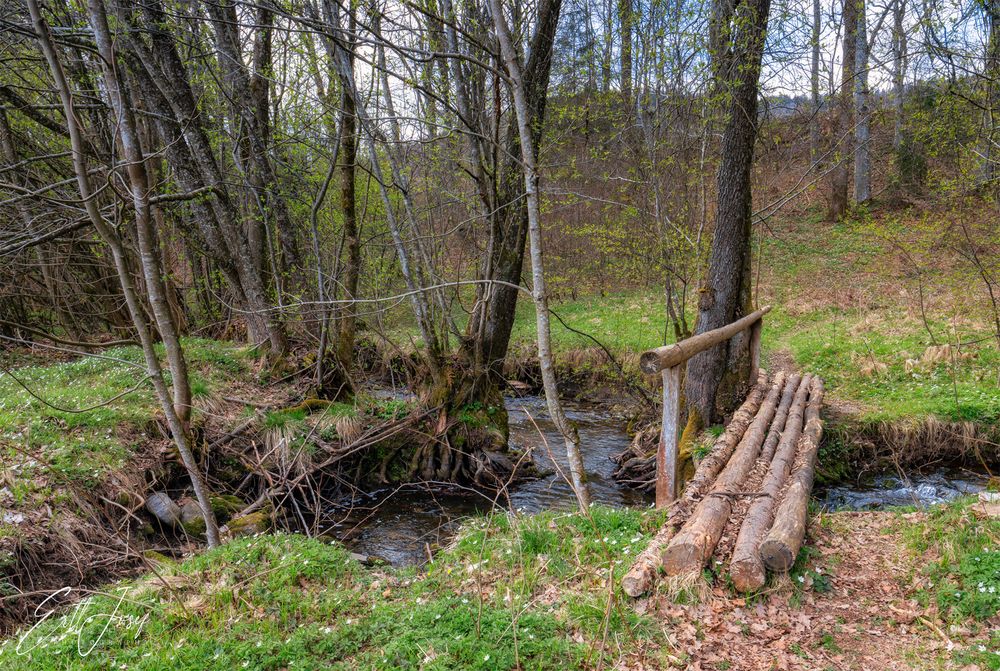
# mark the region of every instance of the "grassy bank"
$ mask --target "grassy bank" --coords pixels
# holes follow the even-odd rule
[[[616,581],[659,523],[654,513],[594,507],[591,515],[545,513],[521,518],[498,514],[469,521],[453,544],[423,571],[361,567],[340,546],[289,534],[245,538],[179,564],[165,563],[143,580],[109,586],[69,611],[5,641],[0,648],[3,669],[42,671],[53,669],[517,669],[682,668],[695,656],[711,669],[772,668],[752,666],[758,653],[781,657],[792,668],[858,668],[858,660],[912,660],[916,668],[951,668],[975,662],[982,669],[1000,669],[1000,641],[991,633],[1000,601],[995,559],[1000,556],[1000,522],[978,518],[965,501],[928,515],[920,513],[834,514],[813,527],[813,541],[788,579],[772,581],[762,593],[748,600],[730,592],[724,580],[710,573],[685,583],[665,583],[652,598],[635,603],[620,595]],[[870,535],[872,556],[855,568],[858,531]],[[948,632],[949,646],[938,645],[934,629]],[[867,594],[869,580],[882,588]]]

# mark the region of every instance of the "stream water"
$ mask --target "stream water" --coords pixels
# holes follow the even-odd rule
[[[382,558],[395,565],[411,565],[426,562],[433,550],[449,541],[464,518],[491,509],[495,502],[479,495],[438,494],[422,488],[377,493],[368,501],[355,501],[350,511],[343,514],[327,532],[342,539],[353,551]],[[499,505],[528,513],[557,509],[571,510],[576,506],[572,491],[555,468],[552,459],[565,471],[566,467],[565,450],[561,437],[549,418],[543,397],[507,398],[511,441],[514,446],[529,450],[538,469],[548,475],[518,484]],[[815,496],[826,509],[877,509],[890,506],[935,504],[984,489],[987,476],[952,468],[909,474],[904,478],[894,474],[877,475],[860,482],[829,487],[815,492]],[[582,452],[594,502],[617,506],[649,506],[651,498],[617,484],[612,476],[614,465],[612,458],[627,447],[630,440],[623,423],[597,404],[565,403],[566,414],[579,428]]]
[[[816,497],[824,508],[831,510],[876,510],[894,506],[912,506],[923,507],[949,501],[959,497],[977,493],[986,489],[988,478],[986,474],[956,467],[943,467],[925,472],[914,472],[901,475],[897,473],[884,473],[865,478],[859,482],[827,487],[816,492]]]
[[[342,539],[354,552],[381,557],[396,565],[411,565],[427,561],[429,551],[448,542],[463,518],[490,510],[494,501],[474,494],[460,496],[440,494],[420,489],[378,493],[368,502],[355,502],[353,509],[335,524],[331,532]],[[576,504],[572,491],[553,464],[552,456],[563,471],[567,468],[564,443],[548,415],[544,397],[507,398],[511,444],[530,451],[532,459],[543,476],[520,483],[509,492],[509,499],[498,500],[498,505],[528,513],[557,509],[573,510]],[[612,476],[614,465],[612,457],[626,449],[630,440],[623,424],[597,405],[566,402],[564,406],[567,415],[578,427],[585,468],[588,474],[591,494],[594,501],[615,506],[648,506],[651,499],[635,491],[618,485]]]

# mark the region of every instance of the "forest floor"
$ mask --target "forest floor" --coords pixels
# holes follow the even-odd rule
[[[966,499],[925,512],[831,513],[814,516],[807,547],[789,580],[775,581],[750,598],[731,592],[722,566],[685,583],[665,583],[647,600],[628,602],[617,589],[618,578],[656,530],[660,518],[652,511],[594,509],[590,516],[550,513],[526,517],[498,513],[469,521],[453,544],[423,570],[361,567],[341,546],[285,534],[236,539],[225,547],[178,562],[140,557],[105,520],[102,537],[73,526],[91,504],[75,492],[103,494],[107,510],[140,508],[127,494],[149,469],[169,458],[169,443],[150,420],[156,409],[147,390],[129,392],[141,379],[136,348],[104,351],[107,358],[58,361],[28,356],[14,362],[16,376],[0,379],[0,507],[0,569],[13,559],[12,546],[33,548],[40,572],[56,561],[67,575],[89,574],[79,597],[101,582],[146,568],[147,578],[105,586],[69,610],[0,643],[0,668],[237,669],[241,668],[618,669],[1000,669],[1000,521]],[[772,235],[763,241],[758,303],[777,306],[764,322],[767,364],[817,373],[826,380],[832,408],[846,416],[847,431],[941,423],[946,433],[966,424],[991,432],[1000,424],[1000,354],[968,278],[954,277],[946,264],[924,272],[934,289],[919,302],[905,262],[866,220],[829,224],[803,219],[772,223]],[[568,326],[596,337],[623,366],[620,372],[591,339],[553,322],[561,373],[607,390],[645,383],[636,369],[638,352],[662,343],[662,297],[651,289],[557,301],[553,309]],[[251,351],[237,345],[196,339],[187,341],[198,421],[220,430],[245,418],[243,399],[279,405],[294,399],[287,387],[272,384]],[[515,361],[530,361],[534,322],[530,305],[521,305],[514,334]],[[52,554],[57,543],[85,558],[109,538],[117,543],[90,566]],[[271,430],[306,421],[299,412],[265,411],[263,424]],[[366,400],[364,412],[393,414],[399,401]],[[934,454],[925,430],[903,436]],[[997,446],[972,433],[968,440],[996,458]],[[0,616],[16,594],[0,593]],[[333,406],[330,414],[356,413],[357,407]],[[46,399],[47,405],[23,390],[21,382]]]
[[[809,543],[790,575],[748,598],[731,592],[723,579],[664,582],[651,597],[632,603],[616,589],[617,581],[657,527],[660,517],[652,512],[594,507],[589,515],[545,513],[533,516],[495,514],[469,522],[451,545],[422,570],[361,567],[338,545],[286,534],[245,537],[181,563],[161,561],[154,572],[137,581],[109,585],[61,616],[49,618],[0,645],[0,665],[6,669],[319,669],[695,669],[765,671],[776,669],[960,669],[968,671],[1000,668],[1000,522],[964,500],[927,512],[831,513],[814,518]]]

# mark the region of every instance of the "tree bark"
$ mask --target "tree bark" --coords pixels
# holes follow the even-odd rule
[[[841,86],[838,97],[838,121],[835,132],[835,141],[837,149],[835,157],[837,164],[832,173],[830,207],[829,218],[835,221],[843,217],[847,210],[848,202],[849,176],[853,144],[853,109],[851,92],[853,88],[856,60],[858,0],[843,0],[843,29],[842,72]]]
[[[718,83],[718,89],[727,91],[729,110],[721,148],[721,160],[718,171],[718,203],[710,254],[707,280],[700,293],[696,332],[701,333],[724,326],[750,312],[751,302],[752,165],[758,129],[757,103],[760,69],[769,16],[770,0],[741,0],[740,9],[731,14],[739,17],[729,31],[733,62],[731,78]],[[748,386],[750,370],[749,338],[738,336],[688,360],[686,380],[686,395],[689,413],[688,428],[699,429],[714,423],[716,419],[736,406],[742,386]],[[728,7],[724,1],[719,6]]]
[[[548,306],[542,252],[540,200],[538,190],[540,176],[536,162],[537,155],[532,136],[531,122],[532,118],[520,61],[501,4],[501,0],[489,0],[501,52],[509,79],[519,132],[522,165],[527,201],[528,231],[533,284],[532,295],[535,303],[538,353],[549,415],[564,439],[570,473],[570,482],[580,508],[585,515],[589,510],[590,497],[579,447],[579,437],[575,427],[571,426],[563,410],[558,394],[552,354]]]
[[[865,0],[854,0],[857,4],[855,65],[854,98],[856,123],[855,136],[854,199],[859,204],[867,202],[871,198],[870,186],[871,173],[870,145],[870,97],[868,87],[868,46],[866,4]]]
[[[893,82],[894,98],[893,102],[895,114],[894,124],[893,147],[897,153],[902,146],[902,135],[904,112],[905,81],[908,57],[907,50],[907,36],[905,30],[904,23],[906,8],[906,0],[893,0],[893,31],[892,36],[893,58],[892,78]]]
[[[821,28],[821,0],[813,0],[813,13],[811,43],[812,50],[811,61],[811,80],[812,117],[810,121],[810,140],[811,160],[813,164],[813,169],[818,173],[822,171],[819,164],[821,152],[820,147],[821,140],[820,113],[821,109],[820,96],[820,50]]]

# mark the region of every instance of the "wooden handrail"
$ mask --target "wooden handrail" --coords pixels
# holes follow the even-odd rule
[[[717,344],[726,340],[756,323],[771,310],[772,306],[766,306],[740,319],[725,326],[702,333],[673,344],[646,351],[640,356],[640,367],[643,372],[653,374],[685,362],[693,356],[710,348]]]
[[[663,382],[663,400],[661,434],[656,456],[656,508],[663,508],[676,498],[678,487],[678,438],[680,430],[681,365],[693,356],[750,328],[750,382],[757,379],[759,366],[762,323],[762,317],[771,310],[771,306],[766,306],[728,325],[697,335],[674,344],[647,351],[640,356],[640,369],[649,374],[661,373]]]

